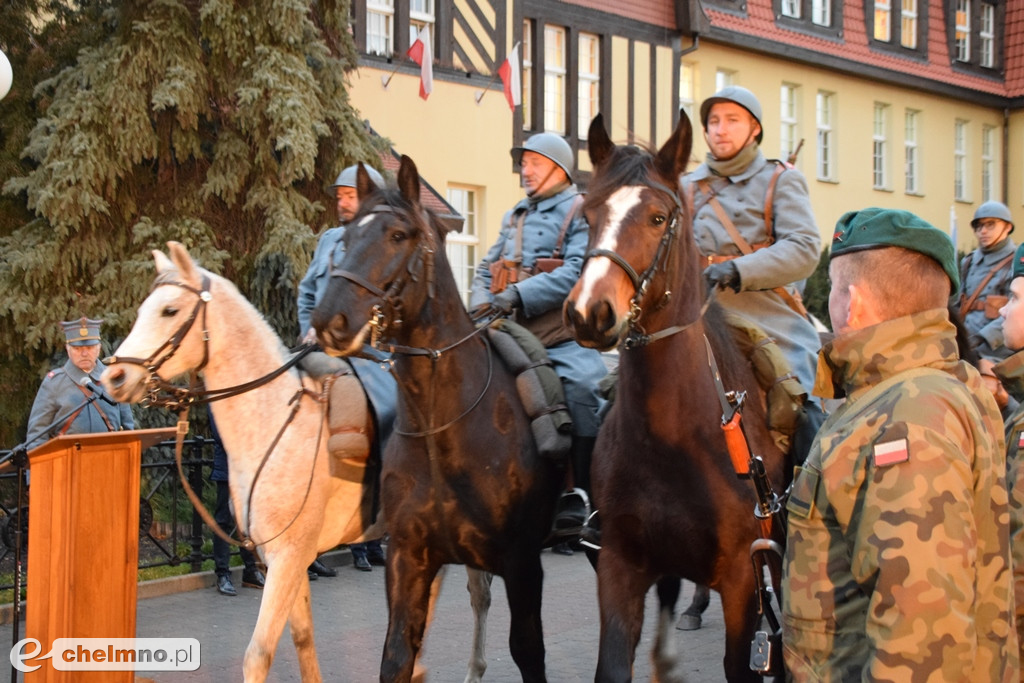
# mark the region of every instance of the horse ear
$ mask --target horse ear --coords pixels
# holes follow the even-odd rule
[[[677,179],[685,170],[688,163],[692,147],[692,125],[685,111],[681,109],[679,121],[673,133],[656,155],[654,164],[661,174],[667,178]]]
[[[156,250],[152,250],[152,254],[154,258],[157,272],[159,274],[173,269],[174,266],[170,259],[162,251]]]
[[[587,143],[589,155],[592,163],[595,167],[599,166],[613,153],[615,145],[612,142],[605,128],[602,114],[598,113],[594,118],[589,126]]]
[[[416,166],[412,159],[405,155],[402,155],[397,179],[400,192],[405,199],[415,206],[419,206],[420,201],[420,185],[419,174]]]
[[[363,163],[359,161],[356,176],[356,184],[357,194],[360,202],[367,196],[373,193],[377,188],[366,169]]]
[[[183,280],[195,283],[199,282],[199,276],[194,262],[187,250],[181,243],[172,241],[167,243],[170,254],[170,259],[180,272]]]

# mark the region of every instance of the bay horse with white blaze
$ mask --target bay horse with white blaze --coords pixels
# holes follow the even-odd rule
[[[500,575],[504,578],[511,615],[509,648],[525,682],[546,681],[541,616],[542,567],[539,553],[549,531],[564,473],[554,461],[539,456],[515,384],[515,378],[491,348],[485,332],[476,328],[465,309],[444,250],[445,229],[420,203],[420,177],[411,159],[402,156],[397,188],[374,192],[364,168],[357,173],[361,210],[346,229],[344,261],[334,268],[325,294],[312,317],[321,345],[331,353],[352,354],[373,343],[392,353],[399,394],[396,425],[383,458],[382,505],[390,538],[386,575],[389,621],[380,674],[381,681],[410,681],[413,660],[422,645],[430,584],[443,564],[463,564]]]
[[[598,114],[589,129],[588,148],[595,170],[583,208],[593,233],[584,269],[564,308],[579,343],[602,350],[620,346],[619,382],[615,401],[598,437],[591,470],[595,504],[601,517],[602,541],[598,573],[601,632],[596,681],[628,681],[641,630],[645,592],[662,577],[681,576],[720,592],[726,626],[725,671],[728,681],[761,680],[748,666],[751,640],[758,623],[756,587],[749,549],[761,532],[753,513],[757,499],[751,482],[739,479],[728,456],[722,429],[722,410],[709,361],[708,343],[715,354],[725,388],[748,392],[745,428],[753,452],[762,456],[775,491],[783,491],[788,481],[784,454],[775,446],[765,423],[763,397],[748,360],[739,352],[717,306],[706,295],[689,212],[678,195],[678,180],[691,154],[692,128],[684,112],[672,136],[657,153],[612,144]],[[776,524],[776,541],[784,540]]]
[[[122,402],[160,401],[160,393],[174,388],[167,381],[188,372],[202,372],[206,390],[178,389],[192,399],[208,400],[227,454],[231,497],[239,530],[254,543],[268,569],[257,621],[243,660],[244,680],[249,683],[265,681],[286,620],[290,626],[303,682],[322,681],[315,648],[307,566],[321,553],[341,543],[351,543],[380,534],[367,529],[369,513],[360,506],[366,501],[363,483],[350,476],[339,476],[327,448],[328,437],[322,382],[287,366],[288,352],[266,321],[229,281],[197,266],[181,243],[170,242],[168,255],[153,251],[158,275],[151,292],[141,306],[133,329],[111,358],[102,380],[110,395]],[[489,596],[489,578],[482,573],[469,577],[477,628],[468,681],[479,681],[483,670],[483,628]],[[368,417],[361,429],[369,438],[354,443],[367,446],[355,459],[365,456],[374,437],[374,422]],[[366,400],[358,385],[345,399],[354,403]]]

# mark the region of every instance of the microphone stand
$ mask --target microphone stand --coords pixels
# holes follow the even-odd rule
[[[17,468],[17,508],[14,519],[15,551],[15,568],[14,579],[12,649],[20,641],[21,594],[24,572],[22,552],[24,546],[22,530],[26,488],[26,471],[28,464],[28,442],[23,442],[12,449],[10,453],[0,459],[0,471],[10,462]],[[92,392],[82,403],[54,420],[41,433],[46,436],[51,430],[60,425],[98,399],[100,395]],[[18,673],[12,662],[11,671],[11,683],[17,683]]]

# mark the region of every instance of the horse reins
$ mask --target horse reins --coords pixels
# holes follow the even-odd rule
[[[201,389],[198,374],[208,363],[209,331],[206,322],[206,307],[212,299],[209,276],[203,273],[199,289],[168,276],[158,276],[151,288],[150,293],[158,287],[167,285],[179,287],[196,295],[197,301],[189,316],[167,340],[145,359],[111,356],[104,359],[106,365],[121,363],[142,366],[148,373],[145,383],[147,389],[146,404],[174,409],[179,414],[176,432],[175,459],[180,479],[186,494],[206,525],[225,542],[252,551],[258,546],[271,542],[285,532],[295,521],[304,507],[310,491],[318,457],[327,405],[327,383],[322,396],[313,396],[322,406],[317,442],[311,473],[303,499],[292,519],[278,533],[258,543],[253,541],[248,528],[252,514],[246,514],[247,527],[240,542],[224,531],[216,522],[190,484],[184,472],[182,460],[183,443],[189,427],[188,414],[192,404],[213,402],[237,396],[269,383],[291,369],[316,347],[311,344],[303,344],[291,358],[279,368],[257,379],[230,387],[212,390]],[[159,377],[158,371],[178,350],[201,313],[202,321],[203,357],[200,364],[190,372],[190,387],[179,387]],[[246,509],[251,511],[252,498],[260,475],[271,454],[299,410],[301,398],[313,393],[301,386],[288,402],[292,407],[288,416],[263,456],[250,485]],[[169,395],[160,396],[161,391]]]
[[[664,231],[649,266],[640,274],[617,252],[607,249],[592,249],[585,255],[584,263],[592,257],[605,257],[616,265],[627,275],[634,287],[634,294],[629,303],[628,323],[630,331],[623,341],[624,348],[630,349],[646,345],[667,337],[683,332],[699,322],[707,310],[714,295],[714,289],[710,290],[694,320],[682,325],[674,325],[650,334],[646,333],[641,323],[643,311],[641,304],[651,283],[658,273],[667,270],[667,263],[672,247],[678,236],[680,218],[685,212],[677,192],[659,182],[650,180],[651,187],[668,195],[673,201],[675,205],[668,218],[668,225]],[[663,300],[671,295],[670,290],[663,294]]]

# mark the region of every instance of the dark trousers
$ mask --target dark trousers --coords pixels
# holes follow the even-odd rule
[[[217,491],[214,519],[218,526],[227,533],[232,534],[237,526],[230,509],[230,492],[228,482],[224,481],[216,481]],[[230,571],[230,563],[231,545],[214,533],[213,542],[213,557],[215,565],[215,571],[218,576],[228,575]],[[240,547],[239,553],[246,569],[255,569],[256,557],[249,551]]]
[[[369,541],[350,545],[350,551],[354,557],[372,555],[376,557],[382,557],[383,553],[380,539],[376,539]]]

